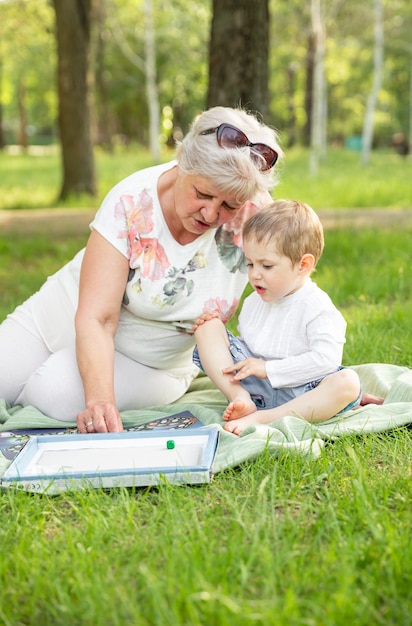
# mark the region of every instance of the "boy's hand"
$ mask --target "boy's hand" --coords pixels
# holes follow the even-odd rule
[[[198,318],[196,320],[192,328],[193,332],[195,332],[199,326],[203,325],[206,322],[210,320],[215,318],[219,318],[217,311],[209,312],[211,311],[204,313]]]
[[[222,370],[224,374],[235,373],[231,380],[232,381],[238,381],[243,379],[249,376],[253,376],[264,379],[268,377],[267,376],[265,362],[263,359],[253,358],[249,358],[233,364],[232,366],[227,367]]]

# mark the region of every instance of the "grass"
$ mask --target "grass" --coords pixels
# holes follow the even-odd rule
[[[0,235],[0,321],[21,302],[38,289],[47,277],[72,258],[77,251],[86,244],[86,235],[49,239],[47,235],[33,236],[17,233],[13,233],[12,237]]]
[[[280,165],[281,183],[276,191],[276,197],[290,197],[305,200],[316,209],[331,208],[367,208],[371,207],[412,208],[410,181],[412,170],[412,160],[403,159],[390,151],[377,151],[372,153],[370,165],[361,166],[359,152],[330,148],[327,160],[320,163],[318,177],[310,177],[307,151],[299,148],[288,150],[285,161]],[[98,207],[101,200],[114,184],[134,171],[151,164],[150,154],[139,146],[133,145],[127,148],[119,146],[113,156],[96,149],[95,160],[99,194],[94,199],[88,196],[74,197],[58,204],[57,199],[61,184],[60,159],[56,150],[44,154],[10,154],[0,152],[0,187],[3,192],[0,197],[0,209],[45,208],[57,206],[76,207]],[[172,151],[164,151],[162,158],[167,160],[173,157]]]
[[[61,185],[61,166],[58,153],[54,150],[38,154],[9,154],[0,152],[0,186],[3,192],[0,201],[0,210],[5,209],[14,210],[22,209],[60,207],[98,207],[101,200],[112,186],[128,175],[137,170],[152,164],[150,153],[137,145],[128,149],[118,148],[115,156],[96,150],[95,157],[96,176],[98,184],[98,195],[94,198],[85,195],[69,198],[63,202],[57,201]],[[170,152],[164,155],[164,160],[173,156]]]
[[[410,624],[410,590],[411,558],[409,502],[412,496],[409,461],[410,433],[404,428],[395,433],[341,440],[326,448],[321,458],[311,461],[285,454],[275,459],[263,454],[257,461],[218,475],[209,486],[191,489],[162,484],[158,489],[96,491],[51,497],[30,497],[21,493],[4,493],[0,499],[3,555],[1,561],[2,601],[0,616],[4,624],[81,625],[91,624],[152,626],[164,624],[222,626],[260,624],[299,626],[303,624],[330,625]]]
[[[0,491],[0,584],[2,592],[0,624],[6,626],[98,626],[163,626],[168,623],[178,626],[348,626],[392,625],[409,626],[411,613],[412,545],[410,541],[412,485],[410,459],[412,431],[405,427],[392,432],[346,437],[326,446],[318,459],[308,459],[284,453],[275,458],[264,452],[257,460],[217,474],[209,486],[180,487],[164,484],[157,488],[80,492],[52,497]],[[325,252],[314,279],[327,290],[348,321],[348,339],[344,359],[347,364],[381,362],[412,367],[412,310],[408,263],[412,255],[412,227],[327,230]],[[25,233],[9,236],[0,232],[0,319],[41,284],[47,275],[62,265],[85,242],[82,236],[48,238]],[[351,186],[361,189],[363,175],[360,171],[351,181]],[[339,206],[338,198],[333,198],[330,206]],[[326,193],[320,184],[319,197]]]
[[[351,229],[339,230],[326,233],[326,246],[315,279],[331,296],[348,321],[347,343],[345,347],[345,363],[385,362],[412,367],[412,345],[407,327],[412,318],[411,282],[407,279],[409,262],[412,251],[411,235],[412,225],[400,229],[392,228]]]
[[[311,204],[315,210],[331,208],[372,208],[377,207],[398,208],[412,208],[410,181],[412,170],[412,160],[404,159],[389,151],[377,151],[372,153],[368,166],[361,166],[359,153],[340,149],[330,149],[326,161],[320,163],[318,176],[314,178],[309,175],[307,151],[297,148],[287,152],[285,161],[282,167],[284,171],[281,178],[281,183],[276,193],[277,197],[296,197]]]

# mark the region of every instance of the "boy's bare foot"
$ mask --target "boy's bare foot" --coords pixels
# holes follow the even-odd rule
[[[360,404],[360,406],[363,406],[369,404],[375,404],[380,405],[384,403],[384,398],[372,395],[373,394],[362,393]]]
[[[257,414],[256,416],[257,411],[238,419],[233,419],[228,422],[224,427],[225,430],[232,433],[232,434],[239,435],[250,425],[258,423]]]
[[[225,421],[235,420],[248,415],[256,412],[257,410],[255,403],[251,399],[247,400],[243,398],[238,398],[229,403],[222,416]]]

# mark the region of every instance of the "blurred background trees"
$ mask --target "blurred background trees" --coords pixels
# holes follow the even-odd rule
[[[96,189],[94,161],[90,119],[91,119],[88,78],[89,72],[89,56],[92,14],[91,0],[83,0],[79,2],[72,2],[65,0],[53,0],[56,19],[57,62],[58,112],[58,125],[63,161],[63,181],[60,195],[62,199],[73,193],[79,195],[84,193],[94,196]]]
[[[268,0],[212,0],[212,18],[208,60],[209,74],[206,108],[222,104],[233,106],[240,104],[253,111],[258,111],[263,118],[267,119],[269,111],[268,68],[269,52],[269,35],[270,21]]]
[[[156,160],[154,137],[159,146],[170,145],[186,131],[192,118],[207,106],[218,104],[232,106],[243,105],[262,114],[264,121],[280,130],[284,148],[296,145],[311,146],[316,136],[317,148],[338,145],[361,150],[368,100],[376,83],[375,16],[376,0],[257,0],[53,0],[0,0],[0,148],[17,145],[22,150],[34,145],[63,142],[63,133],[59,123],[58,70],[62,71],[57,57],[63,53],[58,45],[55,8],[64,4],[86,9],[90,5],[90,36],[87,49],[87,104],[90,108],[90,130],[93,145],[109,151],[135,142],[150,147]],[[382,0],[382,31],[383,39],[381,79],[373,108],[373,147],[389,147],[395,133],[403,133],[408,145],[412,132],[411,111],[412,89],[412,4],[407,0]],[[76,113],[72,122],[73,131],[82,127]],[[323,35],[323,51],[319,51],[319,24]],[[78,52],[78,43],[69,39],[67,46]],[[70,17],[66,16],[62,27],[67,34]],[[317,9],[318,23],[314,28],[314,5]],[[316,120],[318,127],[315,136],[313,125]],[[64,100],[75,95],[69,91]]]

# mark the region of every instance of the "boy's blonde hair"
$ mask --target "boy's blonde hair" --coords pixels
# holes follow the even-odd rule
[[[298,201],[281,199],[274,202],[257,213],[247,220],[243,228],[243,241],[253,239],[265,245],[274,244],[278,253],[289,258],[293,265],[298,264],[304,254],[312,254],[315,260],[315,267],[322,254],[324,247],[324,239],[323,228],[318,216],[309,205]]]

